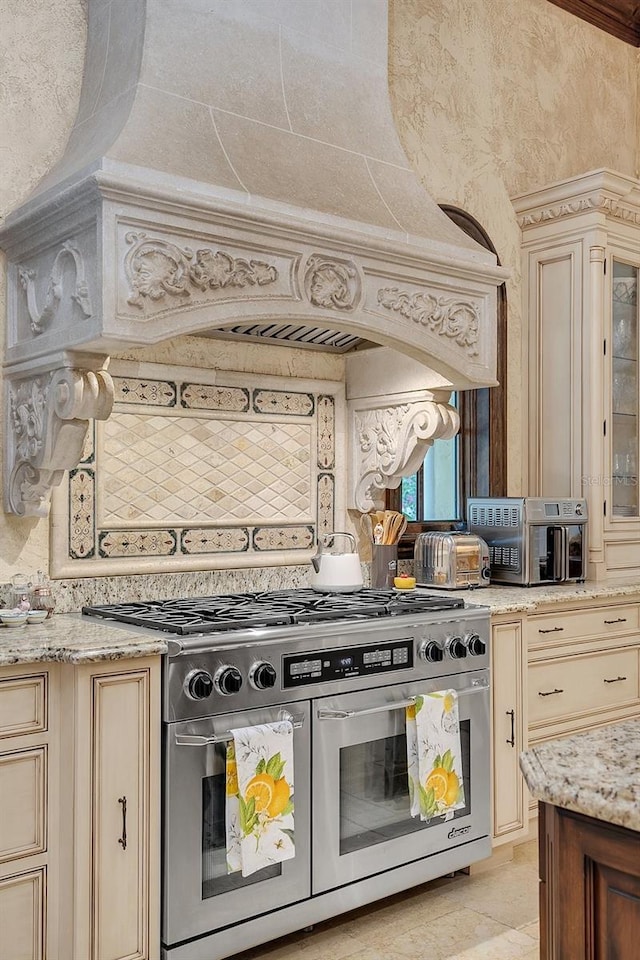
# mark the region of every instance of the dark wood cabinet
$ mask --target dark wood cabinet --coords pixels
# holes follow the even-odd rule
[[[539,832],[541,960],[637,960],[640,956],[640,833],[540,802]]]

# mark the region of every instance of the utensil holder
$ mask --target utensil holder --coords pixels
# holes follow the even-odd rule
[[[398,548],[397,544],[384,545],[376,544],[372,544],[371,581],[371,587],[379,589],[393,589],[393,579],[397,574]]]

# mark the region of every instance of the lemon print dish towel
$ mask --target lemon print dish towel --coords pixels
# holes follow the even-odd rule
[[[445,690],[415,697],[415,703],[406,708],[406,726],[409,790],[411,814],[427,821],[435,817],[450,814],[465,806],[457,693],[453,690]]]
[[[234,730],[226,751],[226,849],[228,874],[239,871],[246,877],[265,867],[288,860],[295,856],[293,805],[293,727],[290,721],[285,720]]]

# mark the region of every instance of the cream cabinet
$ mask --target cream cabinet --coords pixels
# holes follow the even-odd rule
[[[492,773],[493,846],[516,840],[528,831],[527,797],[523,778],[520,772],[518,760],[520,752],[527,746],[526,687],[526,673],[527,659],[522,620],[493,618],[491,646],[492,654],[492,740],[493,746]]]
[[[625,603],[588,607],[532,616],[527,619],[529,739],[533,742],[582,730],[634,716],[640,716],[640,604]]]
[[[522,230],[523,272],[528,330],[527,344],[529,379],[527,425],[529,437],[528,476],[523,479],[530,495],[585,497],[588,503],[588,578],[607,580],[640,575],[640,492],[638,466],[640,455],[640,329],[638,299],[640,268],[640,180],[601,169],[513,199]]]
[[[156,960],[159,956],[159,800],[160,707],[159,702],[160,658],[143,659],[63,668],[62,686],[65,708],[62,722],[64,742],[74,747],[65,751],[63,766],[63,809],[68,813],[60,822],[70,854],[61,865],[61,888],[66,894],[61,912],[60,956],[75,960]]]
[[[37,665],[0,667],[0,957],[4,960],[39,960],[56,955],[56,896],[50,879],[55,870],[56,838],[56,790],[58,782],[55,769],[57,753],[55,720],[57,697],[54,672]]]

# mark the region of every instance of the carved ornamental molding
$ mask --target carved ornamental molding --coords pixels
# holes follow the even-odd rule
[[[219,249],[201,248],[194,251],[188,247],[179,248],[176,244],[159,238],[148,238],[145,233],[129,232],[124,239],[131,246],[124,259],[124,270],[131,291],[127,301],[130,305],[144,310],[145,303],[162,301],[168,298],[189,299],[196,291],[205,294],[225,288],[243,288],[256,285],[264,286],[277,281],[278,271],[274,266],[260,260],[237,258]]]
[[[560,219],[588,211],[601,212],[612,218],[635,225],[640,225],[640,209],[631,205],[623,203],[600,193],[594,193],[589,195],[574,198],[553,204],[541,205],[522,214],[518,217],[519,226],[523,229],[546,222]]]
[[[304,288],[309,301],[315,306],[325,308],[335,308],[342,311],[349,311],[353,310],[360,298],[361,285],[359,272],[355,264],[351,261],[344,261],[313,255],[307,262],[304,279]]]
[[[45,303],[40,310],[37,304],[36,284],[38,279],[36,270],[18,266],[18,275],[20,283],[26,295],[31,331],[34,335],[42,334],[51,325],[63,304],[64,284],[64,261],[72,261],[75,276],[74,289],[70,296],[70,300],[78,305],[85,319],[92,316],[92,307],[85,275],[84,260],[79,250],[69,242],[64,242],[53,263],[46,287]]]
[[[403,402],[384,407],[355,410],[352,422],[352,454],[354,469],[354,507],[361,512],[384,508],[384,490],[397,488],[403,478],[416,472],[435,439],[450,439],[458,432],[460,424],[458,411],[449,404],[435,399],[421,399],[413,402]]]
[[[470,356],[477,356],[479,352],[477,347],[479,336],[479,311],[472,302],[443,296],[436,297],[428,293],[407,293],[396,287],[383,288],[378,291],[378,303],[387,309],[394,311],[436,334],[446,337],[467,350]]]
[[[60,368],[37,376],[6,382],[9,419],[4,468],[5,511],[22,516],[44,516],[48,514],[51,488],[60,483],[65,470],[75,467],[80,460],[90,418],[107,420],[113,405],[113,385],[109,375],[103,368],[96,371],[67,368]]]

